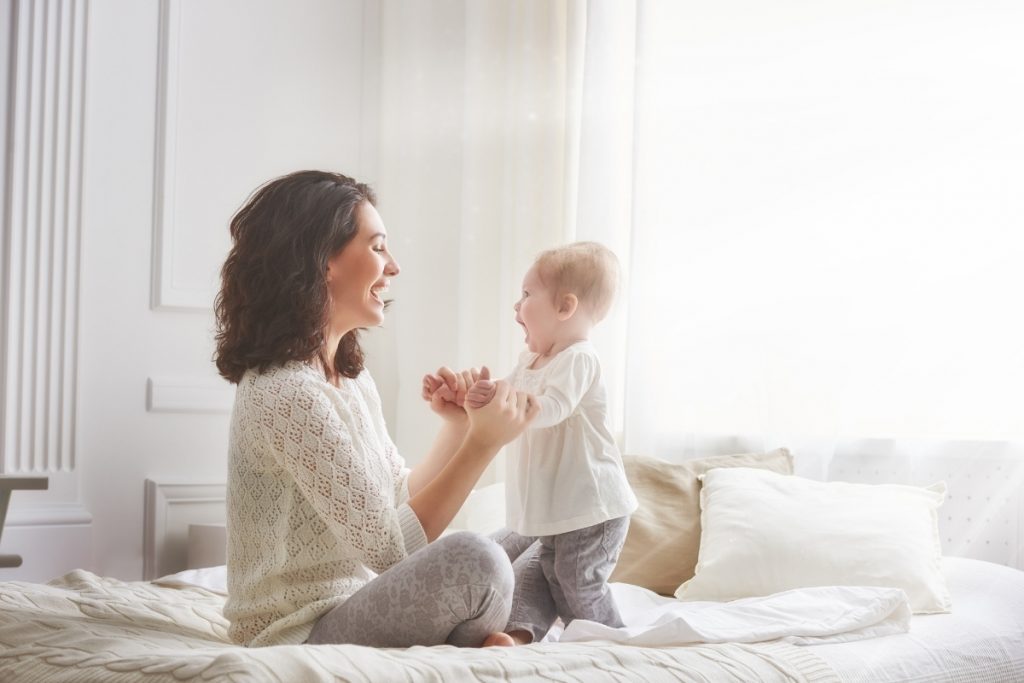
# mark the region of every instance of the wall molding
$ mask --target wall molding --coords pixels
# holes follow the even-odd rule
[[[233,405],[235,391],[234,387],[223,380],[211,380],[203,378],[151,378],[147,378],[147,411],[158,413],[212,413],[217,414],[230,413]]]
[[[11,59],[6,157],[6,200],[3,206],[3,225],[6,244],[0,291],[4,292],[2,338],[3,415],[0,419],[3,456],[0,469],[5,474],[69,472],[75,470],[75,430],[83,140],[87,1],[48,2],[44,0],[24,0],[14,4]]]
[[[187,567],[188,537],[188,524],[219,524],[224,522],[226,517],[226,483],[171,483],[145,479],[143,558],[143,580],[151,580],[183,570]]]
[[[17,507],[12,505],[7,517],[5,527],[77,526],[84,525],[92,525],[92,514],[78,501],[68,503],[54,503],[38,505],[29,505]]]
[[[168,310],[205,312],[211,310],[216,292],[213,288],[185,287],[175,282],[174,272],[175,216],[177,160],[176,146],[178,135],[178,91],[179,75],[178,60],[181,30],[181,9],[179,0],[161,0],[159,18],[156,143],[154,164],[153,211],[153,235],[151,308],[155,310]]]

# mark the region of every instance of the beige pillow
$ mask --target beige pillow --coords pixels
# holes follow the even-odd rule
[[[714,456],[677,463],[672,463],[645,456],[625,456],[623,460],[627,476],[639,502],[639,507],[632,515],[626,540],[617,565],[610,580],[638,585],[670,597],[680,585],[694,576],[700,542],[700,484],[698,477],[713,468],[730,467],[746,467],[764,469],[784,474],[793,474],[793,461],[788,449],[778,449],[767,453]]]

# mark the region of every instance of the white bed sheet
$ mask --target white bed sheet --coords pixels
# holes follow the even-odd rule
[[[813,645],[808,648],[831,664],[846,683],[933,683],[944,682],[967,683],[1024,683],[1024,572],[1000,565],[965,558],[945,557],[943,566],[952,598],[952,614],[914,615],[908,633],[852,643]]]
[[[794,589],[763,597],[748,598],[725,602],[683,601],[658,595],[641,587],[622,583],[611,583],[611,588],[625,627],[614,628],[586,620],[575,620],[560,634],[559,643],[601,640],[645,647],[668,647],[694,643],[749,643],[781,640],[798,645],[828,642],[845,642],[907,632],[911,617],[911,608],[904,590],[896,588],[845,586],[825,586]]]
[[[563,632],[560,620],[544,640],[548,642],[584,642],[598,640],[645,647],[669,647],[697,643],[755,643],[782,639],[792,644],[803,645],[824,642],[843,642],[906,632],[911,618],[910,606],[903,590],[877,587],[817,587],[791,590],[765,597],[743,599],[726,603],[683,601],[661,596],[641,587],[622,583],[611,583],[611,588],[626,628],[618,629],[583,620],[576,620]],[[226,566],[203,569],[189,570],[156,580],[159,585],[178,587],[199,587],[227,596]]]
[[[919,615],[911,618],[909,633],[880,637],[862,641],[807,646],[808,650],[828,662],[845,683],[1024,683],[1024,572],[989,562],[946,556],[943,567],[953,600],[953,610],[951,614]],[[170,585],[200,585],[212,590],[223,591],[223,567],[168,576]],[[561,629],[556,627],[549,640],[557,640]],[[616,594],[620,600],[630,594],[620,590]],[[638,604],[637,610],[647,608]]]

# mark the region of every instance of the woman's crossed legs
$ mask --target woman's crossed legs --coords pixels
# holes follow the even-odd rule
[[[456,532],[435,541],[379,575],[347,600],[320,618],[307,641],[311,644],[342,643],[382,647],[449,644],[464,647],[479,647],[492,634],[503,631],[509,618],[514,583],[512,567],[506,553],[491,539],[469,532]]]

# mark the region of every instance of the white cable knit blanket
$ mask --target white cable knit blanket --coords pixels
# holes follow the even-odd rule
[[[222,596],[201,588],[169,588],[145,582],[122,582],[78,570],[48,584],[0,582],[0,681],[61,683],[67,681],[179,683],[186,680],[208,683],[378,681],[543,681],[562,680],[607,681],[642,680],[646,682],[671,681],[838,683],[839,679],[829,665],[808,649],[784,643],[695,645],[669,648],[648,648],[606,643],[543,643],[517,648],[458,649],[450,646],[379,649],[347,645],[317,646],[298,645],[246,648],[228,643]]]

